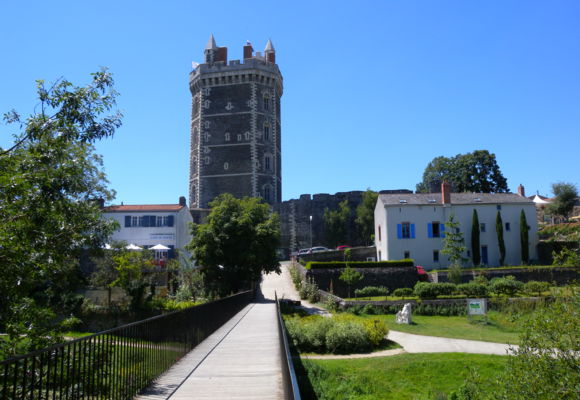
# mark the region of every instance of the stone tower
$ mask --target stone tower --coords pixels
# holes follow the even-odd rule
[[[189,197],[191,209],[205,209],[213,198],[224,192],[230,193],[237,197],[249,196],[260,197],[270,204],[279,203],[281,199],[281,146],[280,101],[283,90],[282,76],[275,60],[275,50],[269,39],[263,53],[255,52],[249,41],[243,47],[243,60],[227,60],[227,47],[218,47],[212,34],[205,48],[205,62],[195,66],[190,75],[190,89],[192,97]]]

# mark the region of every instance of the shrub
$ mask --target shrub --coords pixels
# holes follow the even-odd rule
[[[355,296],[360,297],[384,296],[387,296],[388,292],[388,288],[383,287],[368,286],[362,289],[356,289],[355,292]]]
[[[412,296],[413,294],[413,289],[411,288],[398,288],[394,290],[393,294],[394,296],[403,298]]]
[[[513,276],[508,276],[504,278],[493,278],[490,283],[491,291],[498,295],[502,295],[502,294],[510,296],[514,295],[523,288],[523,282],[515,280]]]
[[[557,266],[570,267],[575,267],[580,266],[580,256],[573,250],[565,247],[560,252],[552,251],[553,261],[553,265]]]
[[[299,268],[294,265],[292,265],[289,270],[293,284],[297,290],[300,290],[302,285],[302,277],[298,269]]]
[[[367,333],[369,340],[373,346],[378,346],[387,334],[388,330],[387,325],[383,321],[376,319],[369,320],[364,320],[364,327]]]
[[[488,297],[488,287],[484,285],[473,282],[469,283],[461,284],[457,286],[458,292],[465,295],[469,297]]]
[[[489,280],[482,274],[480,274],[476,276],[475,277],[470,283],[474,283],[487,286],[488,284],[489,286]]]
[[[336,322],[328,331],[326,334],[326,344],[329,351],[333,353],[356,353],[370,350],[372,346],[365,328],[360,324],[353,322]]]
[[[356,262],[358,261],[341,262],[337,261],[325,262],[312,261],[307,263],[305,267],[307,269],[339,269],[346,268],[347,263],[351,268],[381,268],[404,267],[414,267],[414,261],[409,259],[405,259],[403,260],[379,261],[375,262],[365,261]]]
[[[301,299],[305,299],[312,303],[317,303],[320,299],[320,297],[317,284],[315,283],[313,279],[308,279],[305,281],[303,281],[299,290],[299,294]]]
[[[529,281],[523,285],[523,291],[528,294],[536,294],[539,298],[542,294],[542,292],[548,291],[550,288],[550,284],[547,282],[533,281]]]
[[[423,299],[427,299],[436,298],[437,296],[437,291],[434,285],[434,284],[426,282],[419,282],[415,285],[414,290],[414,294],[420,298]]]
[[[415,295],[422,299],[433,299],[440,295],[443,296],[453,295],[456,291],[456,285],[452,283],[438,283],[418,282],[415,286],[414,291]]]

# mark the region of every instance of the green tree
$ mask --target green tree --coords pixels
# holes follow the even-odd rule
[[[121,123],[119,113],[108,114],[114,106],[116,96],[111,75],[105,70],[92,74],[92,82],[84,87],[78,87],[63,79],[47,87],[43,81],[37,81],[38,104],[33,114],[23,119],[15,110],[5,114],[4,121],[16,129],[13,145],[0,150],[0,253],[2,272],[0,276],[0,326],[20,327],[11,329],[11,336],[16,343],[22,336],[39,337],[33,333],[39,327],[34,318],[49,309],[68,312],[63,301],[73,290],[78,281],[78,259],[82,250],[100,248],[114,229],[115,223],[102,219],[97,199],[112,200],[113,194],[107,187],[107,182],[102,170],[102,159],[95,154],[92,143],[104,137],[111,136]],[[29,340],[26,351],[47,344]],[[52,333],[45,331],[40,336],[50,338]],[[23,306],[27,309],[27,313],[20,312]]]
[[[110,308],[111,302],[112,288],[112,284],[118,277],[118,272],[115,266],[114,256],[115,256],[117,252],[123,251],[126,244],[126,242],[114,242],[110,244],[111,249],[106,250],[104,249],[91,257],[91,261],[95,268],[94,269],[89,278],[89,283],[94,286],[105,288],[107,291],[107,304]]]
[[[205,224],[193,224],[192,229],[192,240],[188,247],[194,258],[201,266],[208,289],[220,295],[224,295],[250,288],[259,281],[262,273],[276,272],[280,274],[280,267],[275,253],[280,241],[280,227],[279,218],[276,213],[272,213],[268,205],[260,202],[258,198],[249,198],[237,199],[230,194],[224,193],[219,196],[210,203],[211,211]]]
[[[455,219],[455,215],[451,214],[447,222],[445,222],[445,236],[443,239],[443,248],[441,252],[449,257],[451,264],[458,264],[460,267],[466,260],[463,256],[463,254],[466,250],[464,243],[463,235],[460,230],[460,223]]]
[[[499,251],[500,256],[499,263],[500,265],[504,265],[505,258],[506,252],[504,237],[503,232],[503,223],[500,211],[498,209],[496,216],[496,232],[498,241]]]
[[[339,208],[335,210],[325,209],[323,217],[325,227],[326,239],[329,246],[334,247],[342,243],[343,244],[346,242],[348,229],[348,225],[350,218],[351,211],[348,204],[348,200],[345,200],[339,203]]]
[[[339,277],[340,280],[347,284],[348,290],[348,298],[351,294],[351,287],[361,281],[364,277],[364,275],[352,268],[347,264],[345,269],[344,269]]]
[[[553,214],[561,216],[566,222],[572,212],[576,201],[578,197],[578,191],[575,185],[570,183],[561,182],[552,184],[552,191],[555,196],[554,200],[548,207]]]
[[[141,310],[144,305],[146,288],[152,284],[153,275],[153,254],[149,251],[128,251],[123,249],[116,252],[113,256],[114,267],[117,273],[117,277],[110,285],[122,288],[131,299],[130,306],[131,310],[136,311]]]
[[[529,264],[529,228],[527,222],[526,216],[523,208],[520,213],[520,235],[521,255],[521,259],[523,264]]]
[[[374,233],[374,211],[378,196],[378,193],[368,189],[363,193],[361,202],[356,209],[356,217],[355,221],[357,225],[359,234],[359,239],[365,246],[373,243],[372,237]]]
[[[418,183],[416,188],[418,192],[424,193],[429,192],[432,186],[438,185],[445,180],[449,181],[456,192],[504,193],[508,191],[507,181],[502,174],[495,158],[495,154],[491,153],[486,150],[476,150],[472,153],[460,154],[453,157],[448,157],[440,156],[433,159],[427,166],[424,172],[422,181]]]
[[[479,266],[481,262],[480,245],[480,225],[476,208],[473,211],[472,219],[471,242],[472,260],[475,267]]]

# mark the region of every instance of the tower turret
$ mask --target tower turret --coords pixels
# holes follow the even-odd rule
[[[189,201],[191,209],[207,208],[210,201],[220,194],[226,192],[238,197],[250,196],[262,198],[271,204],[281,202],[281,141],[280,100],[283,90],[283,79],[275,60],[275,52],[272,42],[268,40],[263,56],[255,52],[249,40],[243,47],[243,61],[237,60],[227,61],[227,48],[217,46],[212,34],[205,49],[205,63],[196,65],[190,75],[190,89],[192,96]]]

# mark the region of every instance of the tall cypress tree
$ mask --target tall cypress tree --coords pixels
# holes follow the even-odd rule
[[[472,260],[475,267],[479,266],[481,261],[480,248],[480,231],[478,215],[476,208],[473,211],[472,221],[471,242]]]
[[[498,242],[500,257],[500,266],[504,265],[506,251],[503,232],[503,223],[501,215],[501,213],[498,209],[496,217],[496,230]]]
[[[520,215],[520,232],[521,254],[521,259],[523,264],[529,264],[529,241],[528,226],[527,221],[524,210],[522,208]]]

